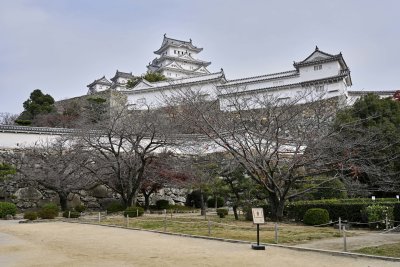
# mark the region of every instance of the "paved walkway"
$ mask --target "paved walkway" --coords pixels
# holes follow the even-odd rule
[[[399,266],[400,263],[373,259],[336,256],[312,252],[304,252],[275,247],[267,247],[266,251],[253,251],[248,244],[241,244],[166,235],[142,231],[138,231],[92,225],[75,224],[59,222],[24,224],[11,223],[7,221],[0,221],[0,266],[4,267],[13,266],[252,266],[289,266],[293,267],[300,266],[314,267],[333,266],[353,266],[372,267]]]

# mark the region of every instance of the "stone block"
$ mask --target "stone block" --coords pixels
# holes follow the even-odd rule
[[[43,197],[42,193],[35,188],[33,187],[25,187],[17,190],[14,194],[15,197],[20,200],[39,200],[43,198]]]

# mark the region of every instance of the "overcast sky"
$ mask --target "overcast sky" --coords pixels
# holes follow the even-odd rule
[[[87,94],[87,84],[104,75],[109,79],[119,70],[139,75],[146,72],[146,65],[156,56],[152,53],[160,47],[163,34],[173,38],[187,40],[192,37],[194,45],[205,48],[198,58],[212,62],[208,70],[215,72],[223,68],[228,79],[292,70],[293,61],[304,60],[317,46],[324,52],[335,54],[341,52],[350,68],[353,82],[352,90],[391,90],[400,89],[400,1],[338,0],[269,1],[265,0],[202,0],[198,1],[180,0],[111,0],[0,0],[0,112],[20,113],[23,109],[22,104],[36,87],[51,95],[57,100]]]

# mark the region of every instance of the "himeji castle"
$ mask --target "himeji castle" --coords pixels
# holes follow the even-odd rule
[[[131,73],[117,71],[114,77],[109,80],[104,76],[88,85],[88,95],[109,89],[118,91],[126,95],[129,103],[134,107],[139,108],[143,106],[157,108],[165,105],[165,98],[181,90],[188,89],[199,91],[206,100],[219,99],[221,109],[229,110],[231,99],[239,96],[245,99],[258,98],[267,95],[273,96],[279,101],[287,101],[306,91],[321,94],[325,99],[338,97],[343,104],[349,104],[353,93],[348,90],[352,83],[350,70],[343,57],[342,53],[336,54],[329,54],[316,47],[309,55],[302,60],[294,62],[292,68],[287,71],[257,76],[230,80],[226,78],[223,70],[211,73],[207,68],[212,62],[200,60],[200,52],[204,49],[198,47],[190,40],[186,41],[170,38],[164,35],[160,48],[153,53],[157,55],[147,66],[148,72],[157,72],[163,74],[168,80],[157,82],[150,82]],[[131,89],[127,87],[128,80],[140,79]],[[357,91],[353,96],[358,97],[364,92]]]

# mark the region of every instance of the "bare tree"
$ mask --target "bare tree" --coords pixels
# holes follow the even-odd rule
[[[19,115],[15,114],[7,113],[8,112],[3,112],[1,113],[0,114],[0,125],[13,125],[15,124],[15,120],[17,119]]]
[[[150,196],[155,193],[159,190],[163,188],[168,187],[179,188],[184,186],[189,179],[189,174],[184,172],[184,169],[179,167],[182,165],[179,157],[170,152],[166,151],[167,152],[160,153],[157,158],[152,161],[146,169],[144,175],[144,180],[140,189],[140,191],[143,195],[145,200],[145,209],[148,210],[150,205]]]
[[[266,191],[272,211],[272,216],[279,220],[283,217],[284,204],[287,199],[305,193],[293,189],[295,184],[305,178],[332,172],[333,166],[336,166],[345,159],[331,158],[319,150],[319,146],[331,132],[331,125],[338,106],[338,99],[326,100],[323,96],[307,90],[295,97],[289,98],[281,98],[268,92],[253,94],[239,90],[226,94],[215,101],[204,101],[198,93],[191,90],[182,91],[169,100],[178,125],[184,124],[191,126],[193,132],[203,134],[228,153],[240,164],[251,178]],[[329,179],[336,179],[335,175]],[[324,181],[314,186],[319,186]]]
[[[145,172],[151,163],[168,143],[170,131],[164,117],[156,111],[150,109],[144,110],[129,110],[126,106],[109,110],[108,119],[99,121],[94,125],[90,126],[90,129],[82,130],[80,135],[76,137],[76,141],[85,151],[86,157],[91,160],[92,164],[86,167],[98,181],[106,185],[120,195],[126,206],[136,205],[138,194],[145,180]]]
[[[20,179],[36,182],[46,188],[55,191],[58,195],[60,199],[60,203],[63,210],[67,209],[67,195],[75,190],[85,189],[94,183],[87,174],[86,175],[84,166],[89,163],[81,156],[83,155],[79,148],[75,147],[69,142],[68,138],[61,137],[54,140],[41,141],[35,144],[35,146],[25,148],[22,153],[12,153],[13,160],[16,164],[17,170],[20,174]]]

